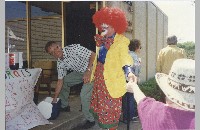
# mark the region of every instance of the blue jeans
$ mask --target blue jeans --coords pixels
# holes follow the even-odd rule
[[[122,98],[122,104],[123,116],[123,120],[127,120],[128,117],[129,117],[129,120],[133,118],[134,116],[134,104],[135,106],[134,99],[135,101],[133,94],[133,93],[126,92],[126,93]],[[126,115],[130,115],[128,116]]]

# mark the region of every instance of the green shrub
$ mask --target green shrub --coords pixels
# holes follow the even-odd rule
[[[139,84],[139,86],[141,90],[145,95],[145,96],[154,98],[155,99],[158,101],[162,101],[162,95],[161,97],[162,93],[162,92],[156,82],[155,78],[153,78],[143,83]]]

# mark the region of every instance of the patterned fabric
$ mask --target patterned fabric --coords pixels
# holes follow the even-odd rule
[[[168,45],[168,46],[162,49],[159,53],[159,54],[157,58],[156,69],[157,72],[162,73],[169,74],[169,72],[171,68],[173,62],[177,59],[186,58],[186,54],[184,49],[179,48],[175,45]]]
[[[174,108],[168,106],[163,103],[159,102],[152,98],[146,97],[140,101],[138,105],[138,109],[139,117],[141,121],[143,130],[173,130],[194,130],[195,128],[195,112],[183,110],[178,109]]]
[[[58,75],[58,79],[63,79],[63,77],[67,74],[67,70],[71,70],[69,69],[79,72],[85,72],[87,68],[89,61],[90,56],[92,52],[86,48],[82,46],[79,45],[81,44],[74,44],[67,46],[63,48],[63,59],[58,59],[57,64]]]
[[[183,84],[175,81],[169,78],[168,77],[168,81],[167,81],[169,85],[175,89],[176,89],[183,92],[191,93],[195,93],[195,87],[190,85]]]
[[[94,38],[95,38],[97,48],[98,47],[102,46],[103,43],[105,47],[107,50],[108,50],[113,42],[113,40],[114,42],[113,37],[109,38],[106,38],[98,34],[96,34]]]
[[[121,114],[122,104],[122,98],[112,98],[109,93],[106,87],[103,75],[104,67],[102,63],[98,62],[95,74],[95,79],[94,85],[91,102],[90,107],[90,113],[91,111],[94,115],[94,117],[98,120],[100,128],[111,128],[116,127],[118,126],[118,122]]]
[[[110,37],[106,38],[98,34],[96,34],[95,39],[97,41],[96,45],[98,46],[96,47],[100,47],[98,58],[98,62],[99,61],[104,64],[105,62],[105,60],[107,52],[112,44],[113,43],[115,34]]]
[[[26,69],[10,70],[6,70],[5,73],[5,122],[6,128],[3,130],[27,130],[39,125],[51,124],[41,113],[34,102],[33,101],[34,91],[34,87],[36,84],[39,76],[41,72],[41,68],[36,68],[32,69]],[[2,106],[3,108],[3,103]]]

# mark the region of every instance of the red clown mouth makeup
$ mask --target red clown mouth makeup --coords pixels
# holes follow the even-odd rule
[[[108,27],[110,27],[108,25],[103,23],[101,26],[102,30],[102,31],[101,35],[104,36],[106,35],[108,31]]]

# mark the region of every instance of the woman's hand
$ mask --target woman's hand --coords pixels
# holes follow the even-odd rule
[[[128,83],[127,82],[126,88],[127,92],[133,93],[133,89],[134,87],[138,87],[137,82],[137,78],[134,74],[132,75],[131,73],[130,77],[131,76]]]
[[[137,84],[137,78],[131,71],[128,75],[128,81],[136,81]]]
[[[127,83],[126,88],[127,92],[134,93],[134,97],[137,103],[137,104],[143,99],[146,97],[142,91],[140,89],[137,84],[137,78],[138,77],[134,76],[134,80],[131,80]]]

